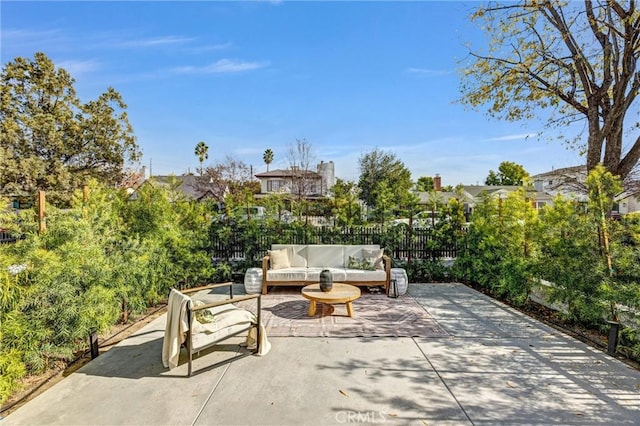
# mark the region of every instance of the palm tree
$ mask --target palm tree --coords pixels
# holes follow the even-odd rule
[[[264,153],[263,158],[264,161],[267,166],[267,173],[269,170],[269,165],[273,162],[274,156],[274,154],[272,150],[268,148],[269,149],[266,149]]]
[[[200,163],[200,176],[204,175],[203,174],[203,164],[204,160],[208,159],[208,147],[203,141],[199,141],[195,148],[195,154],[198,158]]]

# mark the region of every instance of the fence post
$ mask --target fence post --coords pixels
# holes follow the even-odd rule
[[[99,351],[98,338],[96,330],[91,330],[89,337],[91,359],[96,359],[99,355]]]
[[[607,353],[613,357],[616,353],[618,342],[620,323],[615,321],[607,321],[610,327],[608,335],[608,349]]]

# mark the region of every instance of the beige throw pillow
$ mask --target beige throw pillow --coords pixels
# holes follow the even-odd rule
[[[358,258],[351,256],[349,256],[348,264],[348,268],[350,269],[369,270],[375,270],[375,268],[373,264],[369,259],[363,258]]]
[[[384,249],[378,249],[380,250],[372,249],[362,249],[362,257],[366,260],[371,264],[373,268],[380,270],[384,269],[383,260]]]
[[[290,267],[290,262],[288,257],[287,248],[279,250],[271,250],[268,252],[270,257],[271,265],[271,269],[275,270],[278,269],[284,269]]]

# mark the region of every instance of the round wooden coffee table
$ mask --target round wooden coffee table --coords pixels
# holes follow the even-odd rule
[[[357,299],[361,296],[361,292],[358,287],[347,284],[334,282],[331,292],[324,292],[320,290],[319,283],[306,286],[302,289],[302,296],[311,301],[310,302],[308,313],[309,316],[314,316],[316,312],[316,303],[319,302],[329,304],[346,303],[347,313],[350,318],[354,316],[352,304],[351,302]]]

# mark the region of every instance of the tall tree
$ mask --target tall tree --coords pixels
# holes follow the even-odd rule
[[[315,173],[311,168],[315,158],[313,151],[312,144],[305,139],[297,139],[295,144],[289,146],[287,154],[287,160],[288,160],[293,182],[292,193],[300,201],[312,192],[315,181],[314,177]]]
[[[263,155],[263,159],[265,163],[267,166],[267,173],[269,170],[269,165],[273,162],[274,158],[274,152],[269,148],[267,149],[266,149]]]
[[[4,66],[1,75],[0,120],[0,187],[4,193],[32,193],[37,190],[50,191],[48,200],[68,206],[72,190],[81,187],[91,176],[111,186],[121,184],[125,163],[136,161],[141,156],[126,113],[126,105],[118,92],[110,88],[96,99],[83,105],[77,97],[73,86],[75,81],[67,71],[58,67],[43,53],[36,53],[33,60],[19,57]]]
[[[332,213],[335,218],[335,224],[339,226],[347,226],[356,224],[361,222],[361,208],[358,202],[358,194],[359,190],[357,186],[354,182],[342,180],[338,178],[330,191],[331,195]]]
[[[260,184],[251,176],[251,167],[242,161],[231,156],[226,156],[224,161],[204,169],[204,175],[199,181],[199,189],[202,190],[210,189],[218,201],[223,201],[227,196],[231,196],[236,199],[245,197],[246,194],[260,193]]]
[[[419,212],[421,208],[420,203],[421,199],[417,194],[411,191],[407,191],[404,195],[402,202],[400,211],[403,217],[407,217],[409,219],[409,223],[410,230],[413,226],[415,217]]]
[[[420,192],[427,192],[433,189],[434,189],[434,181],[433,177],[427,176],[422,176],[417,180],[416,185],[416,190]]]
[[[399,205],[393,189],[389,186],[389,182],[386,180],[382,180],[377,187],[376,194],[375,210],[374,211],[375,215],[380,222],[380,224],[383,224],[393,216],[394,209]]]
[[[369,207],[376,209],[382,184],[384,182],[393,195],[392,202],[397,206],[401,204],[405,193],[411,189],[412,185],[410,172],[403,162],[398,159],[395,154],[386,152],[376,148],[376,149],[361,156],[359,160],[360,174],[358,185],[360,189],[360,199],[364,201]]]
[[[485,181],[485,185],[503,185],[522,186],[529,177],[529,173],[525,170],[523,166],[514,162],[504,161],[500,163],[497,173],[491,169]]]
[[[475,107],[488,103],[489,115],[511,120],[532,119],[545,110],[548,117],[547,126],[563,129],[577,121],[585,121],[586,138],[580,136],[567,142],[585,152],[588,171],[601,163],[612,173],[624,179],[631,173],[640,158],[640,138],[637,115],[640,110],[637,97],[640,92],[640,72],[637,67],[640,56],[640,11],[636,7],[636,1],[598,1],[586,0],[582,3],[552,0],[526,0],[507,4],[492,2],[479,8],[471,18],[481,22],[490,39],[488,52],[471,52],[471,63],[463,71],[462,102]]]
[[[195,148],[195,154],[198,158],[200,165],[200,176],[203,176],[203,163],[207,158],[208,160],[208,147],[205,143],[204,141],[199,141]]]
[[[497,186],[501,185],[501,180],[497,173],[493,170],[490,170],[488,175],[486,179],[485,180],[485,185],[492,186]]]

